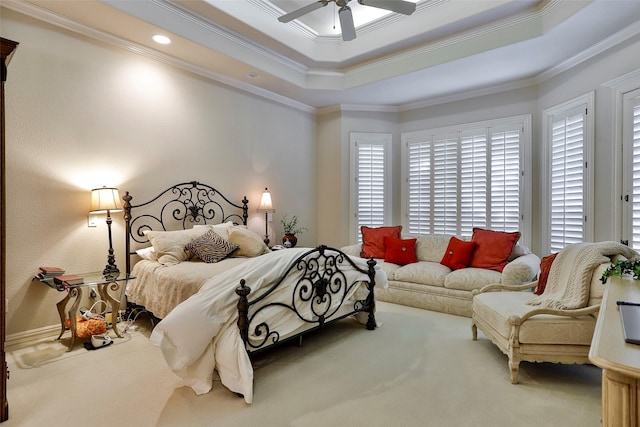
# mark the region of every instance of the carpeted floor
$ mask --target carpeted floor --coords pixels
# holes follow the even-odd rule
[[[11,418],[2,426],[225,426],[540,426],[586,427],[601,425],[601,371],[593,366],[521,363],[519,385],[510,384],[506,357],[480,333],[477,342],[471,340],[470,319],[389,304],[379,303],[377,318],[384,324],[374,332],[353,321],[346,320],[305,338],[303,347],[284,346],[255,358],[254,404],[247,405],[217,381],[209,394],[197,396],[168,369],[159,351],[147,339],[150,324],[144,320],[137,321],[139,329],[99,350],[87,351],[79,343],[71,353],[64,352],[64,342],[44,341],[18,349],[6,348],[11,378],[7,385]]]

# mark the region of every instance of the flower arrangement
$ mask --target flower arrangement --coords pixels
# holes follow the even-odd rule
[[[619,260],[612,264],[604,271],[600,280],[604,285],[610,276],[617,275],[631,274],[634,280],[640,280],[640,259],[627,259],[625,260]]]
[[[297,227],[298,221],[298,215],[292,215],[291,219],[287,219],[287,214],[285,214],[280,221],[283,227],[285,234],[291,234],[295,235],[297,234],[299,235],[308,230],[306,227]]]

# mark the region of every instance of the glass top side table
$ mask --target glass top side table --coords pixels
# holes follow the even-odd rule
[[[66,296],[56,304],[61,324],[61,330],[57,339],[60,339],[66,330],[65,321],[68,317],[70,323],[71,335],[71,341],[69,345],[68,351],[71,351],[75,343],[77,327],[77,321],[76,316],[81,302],[84,288],[95,287],[101,299],[111,311],[112,315],[112,328],[117,336],[123,338],[117,327],[116,322],[120,304],[124,297],[124,293],[128,281],[136,278],[128,273],[123,272],[105,275],[101,272],[88,272],[90,273],[73,274],[70,276],[79,276],[81,283],[76,283],[73,281],[65,282],[61,282],[52,277],[44,279],[37,279],[42,283],[60,292],[67,292]],[[69,301],[74,299],[68,311],[66,309]],[[69,277],[66,273],[64,277]]]

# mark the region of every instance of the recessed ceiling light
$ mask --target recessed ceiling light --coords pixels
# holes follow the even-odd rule
[[[169,38],[169,37],[162,35],[155,35],[151,38],[157,43],[166,45],[171,43],[171,41]]]

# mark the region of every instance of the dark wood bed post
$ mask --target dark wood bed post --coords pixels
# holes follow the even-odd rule
[[[249,328],[248,311],[249,305],[247,297],[252,290],[248,287],[247,287],[244,279],[241,279],[239,288],[238,286],[235,291],[239,298],[237,305],[238,315],[237,325],[244,343],[246,344],[248,340],[248,332]]]
[[[0,160],[0,377],[0,422],[6,421],[9,417],[9,407],[7,397],[7,380],[9,376],[8,367],[6,361],[5,347],[6,331],[6,209],[5,170],[5,83],[7,76],[7,66],[10,61],[13,54],[19,43],[5,38],[0,38],[0,116],[1,151]]]
[[[130,240],[130,235],[131,205],[130,203],[132,199],[128,191],[122,198],[124,202],[123,205],[125,225],[125,245],[126,267],[126,273],[131,274]]]
[[[368,267],[369,285],[369,293],[367,297],[368,315],[368,319],[365,327],[369,330],[374,330],[377,326],[375,318],[375,296],[374,292],[375,286],[375,268],[376,262],[372,256],[367,262]]]

